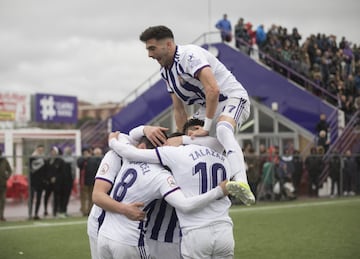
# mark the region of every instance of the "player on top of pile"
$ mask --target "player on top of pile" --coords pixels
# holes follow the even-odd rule
[[[202,119],[206,122],[203,127],[199,127],[193,134],[193,136],[203,136],[216,134],[219,141],[224,147],[233,171],[236,175],[234,181],[228,181],[227,188],[229,192],[247,205],[255,204],[255,198],[249,187],[247,179],[244,158],[241,148],[234,135],[234,128],[241,125],[244,121],[248,119],[250,112],[250,101],[246,90],[242,85],[224,65],[213,55],[208,51],[203,48],[196,45],[176,45],[172,31],[165,26],[153,26],[145,30],[140,36],[140,40],[145,43],[149,58],[156,59],[161,66],[161,72],[162,78],[166,81],[168,91],[171,95],[173,103],[175,120],[177,128],[181,130],[188,118],[184,104],[189,105],[197,104],[201,107],[192,117]],[[160,129],[151,136],[147,136],[154,142],[159,143],[165,139]]]

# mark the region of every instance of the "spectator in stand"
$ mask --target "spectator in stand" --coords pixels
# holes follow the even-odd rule
[[[77,161],[77,165],[80,171],[79,181],[80,197],[80,210],[83,216],[87,216],[87,212],[89,197],[90,193],[88,185],[85,184],[86,180],[86,170],[89,157],[93,154],[91,148],[83,148],[82,151],[82,155]]]
[[[351,74],[352,68],[353,58],[354,60],[353,52],[348,41],[346,41],[343,50],[343,60],[345,63],[345,67],[344,71],[345,73],[345,77],[349,76]]]
[[[248,54],[249,55],[251,55],[253,51],[252,51],[253,46],[256,42],[256,31],[255,31],[251,28],[253,27],[252,23],[248,22],[245,24],[245,28],[247,32],[249,39],[250,48]]]
[[[357,173],[357,163],[354,156],[352,154],[351,150],[346,150],[345,155],[343,162],[343,171],[342,169],[343,175],[343,184],[344,196],[350,195],[351,196],[355,195],[355,189]]]
[[[341,158],[337,151],[335,150],[331,152],[331,153],[329,161],[329,174],[331,181],[331,197],[334,197],[335,192],[335,184],[337,193],[336,191],[337,196],[340,196],[341,191],[340,190],[340,182],[341,162]]]
[[[319,133],[318,137],[317,138],[317,146],[320,146],[324,148],[324,152],[326,153],[327,152],[329,148],[330,142],[327,136],[326,137],[326,132],[325,130],[321,130]]]
[[[325,113],[321,113],[319,117],[319,120],[315,126],[316,133],[319,134],[321,130],[324,130],[326,133],[326,137],[328,137],[328,134],[330,129],[330,125],[327,121],[327,117]]]
[[[241,51],[245,53],[248,53],[248,48],[247,44],[249,43],[249,36],[245,27],[244,20],[243,18],[239,18],[238,22],[235,27],[235,36],[236,40],[235,44],[237,48]]]
[[[29,160],[30,184],[29,208],[29,219],[33,218],[32,217],[32,212],[34,196],[35,196],[35,210],[33,220],[39,220],[40,218],[38,215],[42,197],[42,194],[45,188],[45,183],[47,171],[46,161],[44,149],[44,145],[38,145],[35,149],[31,156]],[[47,216],[47,212],[44,211],[44,216]]]
[[[261,24],[257,27],[256,32],[256,43],[261,51],[263,47],[266,42],[266,40],[267,36],[265,30],[264,31],[264,26],[265,25]]]
[[[299,42],[302,38],[301,34],[299,33],[297,28],[295,26],[292,30],[292,33],[289,38],[290,40],[294,45],[294,46],[299,47]]]
[[[67,211],[67,209],[69,202],[72,190],[75,177],[76,163],[74,158],[72,154],[72,147],[68,146],[64,148],[64,154],[63,159],[65,163],[64,166],[64,176],[62,186],[63,184],[62,191],[62,197],[60,206],[63,214],[67,217],[68,216]]]
[[[12,169],[9,162],[6,157],[5,158],[2,154],[3,152],[0,148],[0,222],[2,221],[6,221],[5,217],[4,216],[4,212],[6,200],[7,181],[11,175],[12,173]]]
[[[222,42],[231,42],[232,38],[232,28],[231,23],[227,18],[227,14],[224,14],[222,19],[219,20],[215,25],[215,26],[219,31],[220,29],[221,37]]]

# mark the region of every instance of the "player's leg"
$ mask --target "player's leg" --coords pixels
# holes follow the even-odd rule
[[[208,259],[212,258],[213,244],[214,246],[213,238],[210,227],[203,227],[187,231],[183,231],[181,241],[181,255],[183,259],[187,259],[198,258]],[[201,237],[207,237],[205,238],[199,238]]]
[[[213,229],[212,236],[214,236],[216,241],[213,249],[214,253],[212,258],[217,259],[230,259],[234,258],[234,249],[235,243],[233,233],[233,225],[227,222],[223,222],[223,223],[216,224],[212,226]]]
[[[149,251],[151,258],[158,259],[166,259],[171,258],[176,259],[180,259],[180,244],[178,243],[161,242],[161,241],[150,239],[146,239],[146,241],[148,245]]]
[[[247,100],[243,99],[231,98],[227,102],[223,110],[218,119],[216,126],[216,134],[219,141],[223,146],[230,163],[232,171],[233,181],[231,181],[227,184],[227,188],[230,194],[241,200],[245,205],[250,205],[255,203],[255,197],[252,193],[248,184],[246,173],[246,169],[244,157],[241,147],[235,137],[234,132],[236,125],[239,125],[248,118],[250,110],[250,106]]]
[[[90,236],[89,234],[88,238],[89,236],[89,242],[91,255],[91,259],[99,259],[97,249],[97,237],[95,236]]]

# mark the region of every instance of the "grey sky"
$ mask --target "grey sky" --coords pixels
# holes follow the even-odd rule
[[[173,29],[177,44],[189,44],[202,34],[210,30],[215,31],[214,24],[226,12],[234,27],[240,16],[255,26],[263,24],[267,30],[273,23],[285,26],[290,30],[296,26],[304,38],[319,32],[338,35],[338,40],[343,36],[355,43],[360,44],[360,34],[357,28],[360,24],[360,3],[356,0],[331,1],[325,0],[315,0],[292,1],[274,0],[270,1],[260,0],[245,1],[241,0],[184,0],[180,1],[158,0],[151,1],[139,0],[126,1],[112,0],[64,0],[60,1],[40,0],[0,0],[0,91],[12,91],[33,94],[37,92],[76,96],[80,99],[96,103],[120,101],[158,69],[158,63],[148,58],[144,46],[138,39],[140,33],[148,26],[162,24]]]

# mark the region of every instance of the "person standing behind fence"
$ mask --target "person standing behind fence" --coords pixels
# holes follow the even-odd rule
[[[300,192],[300,189],[301,181],[303,173],[303,169],[304,165],[303,164],[303,160],[299,151],[297,150],[294,151],[293,160],[294,165],[293,180],[293,184],[295,189],[295,193],[297,196]]]
[[[2,154],[3,153],[1,149],[0,150],[0,221],[6,221],[4,217],[4,212],[6,199],[7,181],[12,173],[12,169],[8,161]]]
[[[82,155],[77,161],[77,165],[80,171],[79,179],[80,199],[80,210],[83,216],[86,216],[86,199],[87,195],[86,194],[88,193],[87,188],[85,185],[85,178],[86,170],[88,159],[91,156],[92,152],[90,148],[83,148],[82,151]]]
[[[232,28],[231,23],[227,18],[227,14],[224,14],[222,19],[219,20],[215,25],[216,28],[220,30],[221,36],[222,43],[223,42],[231,42],[232,38]]]
[[[318,152],[316,147],[312,147],[310,151],[310,155],[306,157],[305,162],[305,167],[308,173],[308,194],[310,197],[315,196],[313,197],[318,197],[319,185],[319,176],[322,171],[323,168],[322,155]]]
[[[349,196],[354,196],[355,194],[356,175],[357,171],[357,164],[355,158],[352,154],[351,150],[346,150],[344,159],[343,160],[343,171],[342,169],[343,175],[343,184],[344,196],[351,195]]]
[[[62,193],[62,185],[64,173],[64,160],[60,157],[61,151],[57,146],[53,146],[50,151],[50,155],[47,170],[47,184],[45,196],[45,210],[47,213],[47,207],[49,198],[53,193],[53,209],[52,213],[54,217],[58,216],[58,212],[59,213],[63,213],[60,208],[61,199],[63,198]],[[59,214],[60,217],[63,214]]]
[[[253,147],[248,148],[250,149],[245,150],[244,155],[247,168],[247,173],[249,185],[251,190],[257,199],[257,188],[261,178],[260,169],[260,167],[261,161],[259,156],[255,154],[255,151]]]
[[[93,205],[92,196],[93,188],[94,186],[96,173],[101,162],[103,155],[102,149],[100,148],[94,148],[92,156],[88,157],[86,164],[85,170],[84,181],[84,187],[83,185],[84,193],[84,205],[83,210],[82,212],[84,216],[88,216]]]
[[[68,216],[67,211],[67,209],[69,202],[75,177],[75,172],[76,166],[74,157],[72,155],[72,151],[71,147],[68,146],[64,148],[64,154],[63,158],[64,162],[64,176],[62,186],[62,197],[60,207],[65,216]]]
[[[341,162],[341,158],[337,151],[333,151],[330,156],[329,165],[329,175],[331,179],[331,197],[334,197],[335,186],[336,184],[337,189],[337,193],[336,191],[337,196],[341,196],[340,180]]]
[[[46,172],[46,160],[44,152],[44,145],[38,145],[35,149],[31,156],[29,160],[30,174],[30,186],[29,209],[29,219],[33,218],[32,217],[32,213],[33,201],[35,195],[36,200],[35,205],[35,210],[33,219],[36,220],[41,219],[38,215],[42,197],[42,194],[45,188]]]

